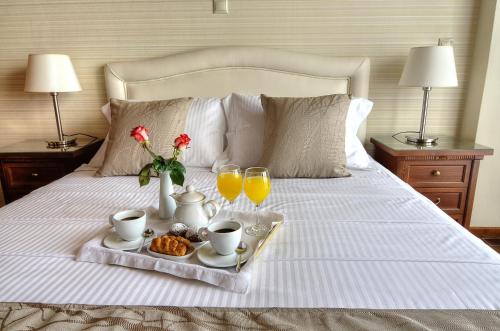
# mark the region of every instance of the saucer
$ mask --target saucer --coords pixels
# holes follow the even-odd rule
[[[142,243],[143,239],[142,237],[134,241],[126,241],[119,237],[117,233],[113,232],[109,234],[103,239],[103,245],[108,248],[119,250],[137,250]]]
[[[200,262],[210,267],[222,268],[235,266],[236,264],[237,254],[235,253],[226,256],[217,254],[209,242],[208,244],[204,245],[197,250],[197,256]],[[248,244],[248,249],[241,257],[241,263],[245,262],[252,256],[253,252],[253,248]]]

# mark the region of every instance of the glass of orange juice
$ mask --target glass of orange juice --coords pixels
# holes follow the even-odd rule
[[[242,178],[241,171],[239,166],[230,164],[231,165],[225,165],[219,168],[217,179],[217,185],[219,193],[229,202],[231,210],[230,219],[234,219],[234,203],[235,199],[239,196],[242,190]]]
[[[246,228],[245,231],[248,235],[259,236],[266,234],[269,229],[266,225],[259,222],[259,216],[258,209],[263,202],[269,195],[271,188],[271,182],[268,169],[261,167],[254,167],[246,169],[245,173],[244,184],[243,184],[245,195],[255,204],[256,218],[256,224]]]

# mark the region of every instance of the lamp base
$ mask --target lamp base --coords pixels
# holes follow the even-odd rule
[[[47,141],[47,148],[55,149],[66,148],[73,146],[76,146],[76,138],[71,138],[71,139],[59,141]]]
[[[422,138],[421,138],[418,136],[406,136],[406,139],[407,143],[411,144],[422,145],[430,145],[437,144],[438,137],[425,136]]]

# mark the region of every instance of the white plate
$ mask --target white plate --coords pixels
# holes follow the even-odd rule
[[[209,241],[202,241],[198,242],[190,241],[191,245],[192,246],[196,249],[197,249],[202,246],[206,244]],[[168,233],[170,232],[162,232],[164,233],[159,233],[154,237],[169,236],[176,236],[173,234]],[[181,236],[182,238],[187,239],[186,237]]]
[[[112,249],[121,250],[134,250],[138,249],[141,244],[143,240],[143,238],[133,241],[126,241],[120,238],[117,233],[113,232],[109,234],[103,239],[103,244],[104,246]]]
[[[196,249],[201,248],[199,247],[203,246],[209,242],[207,241],[202,241],[200,242],[191,242],[191,245]]]
[[[176,256],[165,254],[163,254],[150,250],[150,246],[148,246],[147,249],[148,253],[153,256],[156,257],[174,261],[183,261],[187,260],[193,255],[196,250],[192,245],[191,247],[191,251],[186,254],[187,255],[181,256]]]
[[[226,256],[217,254],[209,242],[207,244],[201,247],[197,251],[197,256],[200,262],[210,267],[222,268],[235,266],[236,264],[237,254],[235,253]],[[241,263],[245,262],[252,256],[253,252],[253,248],[248,244],[248,250],[240,257],[242,258]]]

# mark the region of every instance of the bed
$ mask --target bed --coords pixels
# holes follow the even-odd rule
[[[157,208],[158,180],[154,177],[151,184],[139,191],[136,176],[94,178],[95,168],[84,165],[71,174],[38,190],[0,209],[0,325],[8,329],[52,327],[63,329],[92,327],[132,329],[140,327],[186,329],[229,329],[243,327],[250,329],[395,329],[494,328],[500,326],[500,256],[481,241],[455,222],[432,203],[373,160],[367,170],[352,170],[352,177],[329,179],[273,179],[273,193],[262,208],[285,214],[286,222],[256,262],[251,289],[247,294],[234,293],[203,283],[140,270],[73,261],[80,246],[107,227],[107,215],[124,208]],[[227,47],[191,52],[157,59],[110,64],[105,69],[107,96],[124,99],[154,99],[186,96],[222,96],[234,91],[250,94],[309,96],[344,92],[361,97],[368,96],[369,60],[365,58],[332,58],[256,48]],[[215,174],[204,168],[189,168],[186,182],[194,184],[210,198],[219,198],[215,188]],[[252,207],[246,199],[238,199],[236,209],[250,211]],[[363,127],[358,134],[364,140],[365,131]]]

